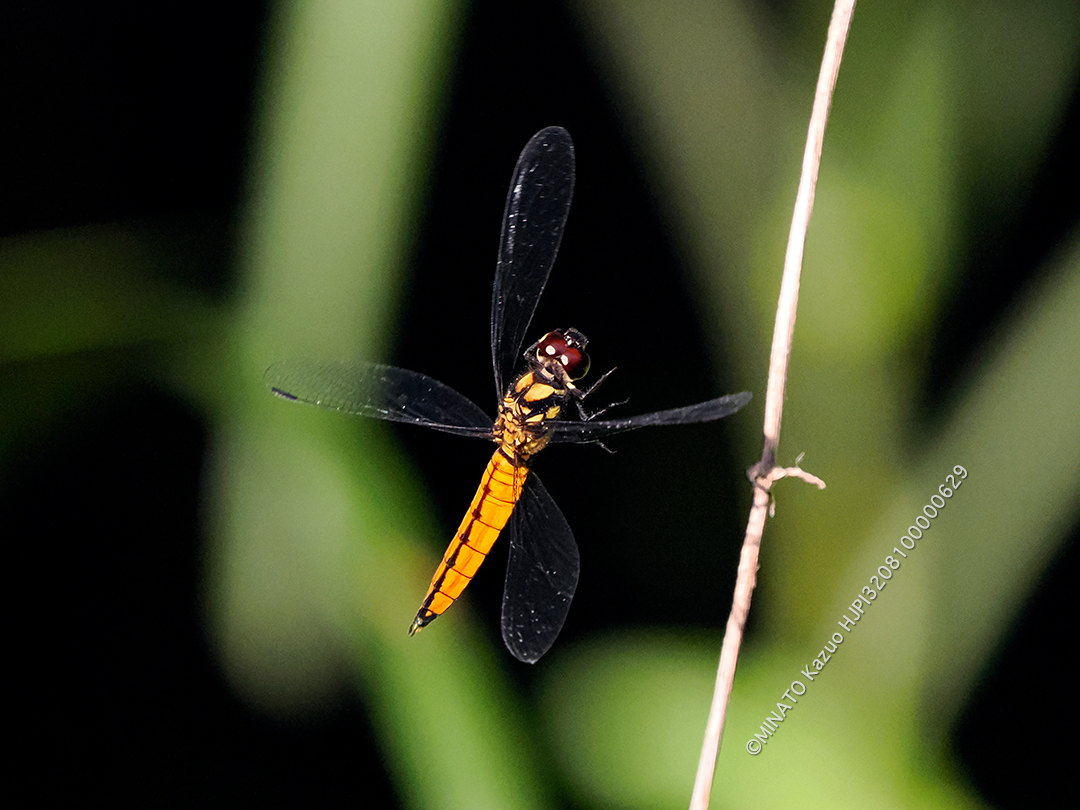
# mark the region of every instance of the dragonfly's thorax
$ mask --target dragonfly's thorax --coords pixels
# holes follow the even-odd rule
[[[502,401],[494,432],[505,453],[514,460],[526,463],[532,455],[544,448],[550,440],[552,422],[559,417],[563,407],[571,397],[581,395],[573,380],[580,378],[589,368],[589,359],[584,350],[588,340],[575,329],[549,332],[525,352],[530,367],[516,379]]]
[[[508,456],[515,460],[525,462],[548,443],[550,436],[550,423],[560,415],[563,405],[571,395],[572,383],[557,380],[540,370],[530,369],[518,377],[502,401],[494,432]]]

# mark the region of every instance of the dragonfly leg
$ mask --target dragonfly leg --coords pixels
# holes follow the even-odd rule
[[[602,375],[586,389],[582,393],[583,398],[589,396],[598,389],[601,384],[616,371],[618,367],[614,367]]]
[[[628,398],[618,402],[610,403],[602,408],[591,413],[586,411],[584,407],[584,400],[595,392],[604,381],[618,368],[614,367],[604,374],[585,390],[574,388],[570,390],[579,414],[583,421],[588,421],[598,417],[613,407],[625,404],[628,400]]]

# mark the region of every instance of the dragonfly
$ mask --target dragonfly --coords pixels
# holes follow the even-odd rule
[[[567,130],[549,126],[532,137],[521,152],[512,176],[502,222],[491,307],[491,347],[497,403],[497,419],[452,388],[419,372],[366,361],[287,360],[270,366],[264,377],[271,392],[285,399],[360,416],[422,426],[449,433],[494,441],[497,445],[471,503],[439,565],[409,632],[413,636],[445,611],[460,597],[502,532],[509,535],[509,551],[501,618],[502,637],[509,651],[522,662],[535,663],[550,649],[564,625],[579,578],[579,549],[565,517],[532,469],[533,457],[551,443],[599,443],[608,436],[643,427],[709,422],[735,413],[752,398],[747,391],[692,405],[624,418],[602,419],[585,409],[585,400],[608,375],[604,374],[589,389],[578,385],[590,368],[586,337],[574,328],[551,330],[526,348],[524,370],[514,374],[535,309],[556,258],[569,212],[575,177],[574,146]]]

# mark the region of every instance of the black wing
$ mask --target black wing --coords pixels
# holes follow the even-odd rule
[[[492,300],[491,338],[497,401],[505,394],[504,383],[512,377],[529,325],[557,254],[571,202],[574,182],[574,149],[569,133],[560,127],[548,127],[535,134],[523,149],[513,173],[504,214]]]
[[[347,413],[385,420],[421,425],[448,433],[486,438],[492,438],[492,419],[474,403],[453,389],[423,374],[395,367],[360,361],[343,362],[294,359],[275,363],[265,372],[264,381],[270,390],[281,397]]]
[[[511,514],[509,524],[510,550],[502,613],[502,631],[505,644],[512,654],[521,661],[534,663],[549,650],[562,629],[577,585],[579,573],[579,552],[571,530],[562,513],[535,474],[530,474],[525,481],[520,499]]]
[[[559,420],[552,423],[552,442],[590,442],[606,436],[647,426],[703,423],[723,418],[737,411],[749,402],[753,396],[748,392],[740,392],[693,405],[619,419],[605,420],[567,421]]]

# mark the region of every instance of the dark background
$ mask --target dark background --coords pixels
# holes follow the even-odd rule
[[[200,479],[208,429],[201,415],[134,370],[150,349],[135,347],[39,361],[42,379],[59,371],[93,394],[8,434],[0,480],[0,508],[8,550],[8,615],[13,637],[15,771],[38,797],[105,798],[148,804],[235,803],[354,805],[358,796],[387,807],[396,801],[362,705],[349,694],[311,720],[286,723],[265,719],[234,699],[220,676],[201,623]],[[643,411],[732,391],[731,382],[693,371],[718,367],[706,354],[693,302],[675,271],[649,290],[626,283],[620,271],[628,262],[678,268],[680,263],[623,136],[613,104],[566,13],[481,0],[471,5],[414,253],[413,276],[393,362],[442,378],[487,407],[491,388],[486,356],[489,284],[507,178],[524,140],[543,125],[560,124],[573,133],[578,155],[578,185],[562,255],[535,321],[537,329],[574,325],[592,337],[594,369],[621,366],[603,393]],[[0,199],[0,233],[7,235],[120,220],[143,221],[176,255],[164,272],[209,298],[225,302],[234,288],[234,234],[245,197],[249,143],[269,9],[262,3],[190,4],[174,10],[130,2],[83,7],[67,3],[36,3],[0,11],[3,189]],[[1067,698],[1064,655],[1074,609],[1066,594],[1077,573],[1075,551],[1067,551],[1045,576],[953,735],[963,765],[988,801],[1000,807],[1031,806],[1056,797],[1065,780],[1066,729],[1050,722]],[[604,596],[640,578],[631,559],[598,554],[589,539],[651,518],[593,494],[589,483],[603,476],[625,491],[640,491],[642,467],[709,469],[718,486],[733,490],[743,459],[714,457],[690,430],[675,443],[644,435],[618,444],[616,459],[592,448],[566,448],[539,468],[576,530],[592,587],[580,591],[565,632],[568,640],[599,628],[642,620],[720,627],[728,607],[700,600],[701,588],[681,588],[635,602],[639,615],[610,616]],[[1007,215],[975,230],[964,271],[940,330],[921,397],[926,419],[1019,290],[1076,222],[1076,93],[1067,123],[1046,155],[1036,186]],[[442,479],[446,456],[460,455],[455,439],[400,433],[423,474]],[[713,590],[730,592],[738,551],[715,551],[691,566],[672,554],[663,576],[686,582],[706,571],[731,571]],[[691,504],[689,518],[740,528],[750,493],[739,504]],[[471,479],[434,491],[442,523],[452,527],[475,484]],[[25,390],[36,372],[23,366],[0,370],[4,398],[48,397],[51,389]],[[466,365],[437,351],[448,329],[485,359]],[[686,479],[661,474],[648,479],[648,499],[677,499]],[[475,583],[482,609],[497,614],[502,585],[494,575]],[[466,282],[443,271],[446,253],[478,272]],[[658,392],[640,370],[656,364],[672,369]],[[633,345],[642,351],[629,360],[614,349]],[[776,2],[768,12],[783,21],[785,6]],[[613,196],[626,202],[618,211],[603,203]]]

